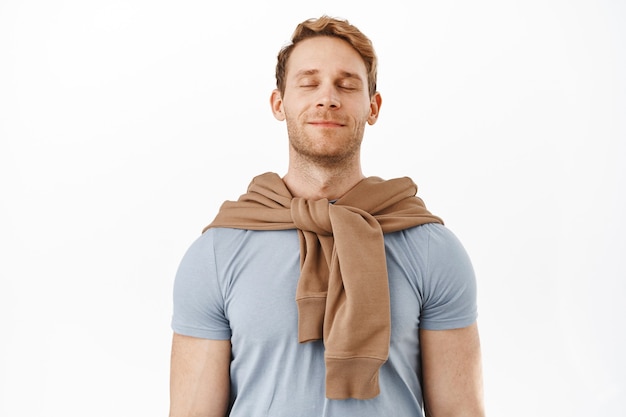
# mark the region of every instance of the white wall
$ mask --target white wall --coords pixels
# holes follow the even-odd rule
[[[272,118],[268,104],[276,54],[299,21],[325,13],[347,18],[372,38],[381,60],[379,84],[384,100],[380,122],[366,131],[363,165],[367,176],[412,176],[427,204],[460,237],[472,257],[478,275],[487,407],[491,416],[623,416],[626,385],[624,306],[626,267],[626,119],[626,5],[618,0],[545,0],[414,2],[319,1],[305,6],[293,1],[233,2],[120,0],[82,1],[3,0],[0,4],[0,367],[0,416],[167,415],[172,279],[181,256],[226,199],[238,198],[253,175],[270,170],[284,173],[286,166],[286,128]]]

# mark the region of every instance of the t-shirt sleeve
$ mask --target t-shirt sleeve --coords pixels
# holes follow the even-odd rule
[[[232,336],[229,324],[224,312],[224,298],[220,285],[216,267],[213,245],[213,232],[209,230],[203,234],[192,244],[183,257],[176,274],[173,291],[173,313],[171,325],[174,332],[183,335],[208,339],[227,340]]]
[[[443,226],[431,228],[428,240],[428,249],[426,275],[424,279],[424,294],[420,324],[421,328],[429,330],[442,330],[466,327],[477,320],[477,291],[475,275],[471,262],[467,253],[459,240],[450,230]]]

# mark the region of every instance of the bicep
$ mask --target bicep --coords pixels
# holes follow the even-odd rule
[[[422,363],[424,400],[427,414],[434,417],[462,416],[475,417],[483,416],[482,372],[480,346],[477,323],[464,328],[447,330],[420,330],[420,340]]]
[[[175,333],[173,337],[171,357],[170,386],[170,417],[198,416],[211,417],[224,417],[228,408],[230,384],[229,372],[231,352],[231,345],[229,340],[216,340],[204,339],[180,335]]]

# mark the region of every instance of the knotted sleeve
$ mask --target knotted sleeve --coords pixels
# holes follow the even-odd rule
[[[327,397],[340,399],[347,398],[369,399],[379,395],[378,373],[388,356],[391,326],[388,283],[383,235],[382,229],[374,217],[362,210],[334,205],[330,210],[335,240],[335,250],[329,280],[326,312],[324,325],[325,355],[327,371],[326,389]]]
[[[296,299],[298,307],[298,338],[301,343],[323,338],[323,330],[328,288],[328,279],[334,248],[333,232],[329,214],[329,204],[328,200],[309,201],[301,198],[293,198],[291,206],[291,214],[294,224],[298,228],[300,235],[300,251],[301,271],[296,292]]]

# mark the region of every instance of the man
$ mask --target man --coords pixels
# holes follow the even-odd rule
[[[296,28],[291,44],[280,50],[277,67],[277,89],[271,93],[271,108],[276,119],[286,122],[289,140],[289,166],[284,178],[270,172],[254,178],[247,192],[236,201],[225,202],[215,220],[204,231],[183,258],[175,281],[171,375],[171,416],[369,417],[430,415],[435,416],[483,416],[480,350],[476,319],[476,288],[472,267],[464,249],[439,218],[429,213],[416,195],[417,188],[408,177],[388,181],[363,175],[360,162],[360,147],[366,124],[375,124],[383,101],[376,89],[376,56],[369,39],[348,22],[325,17],[305,21]]]

